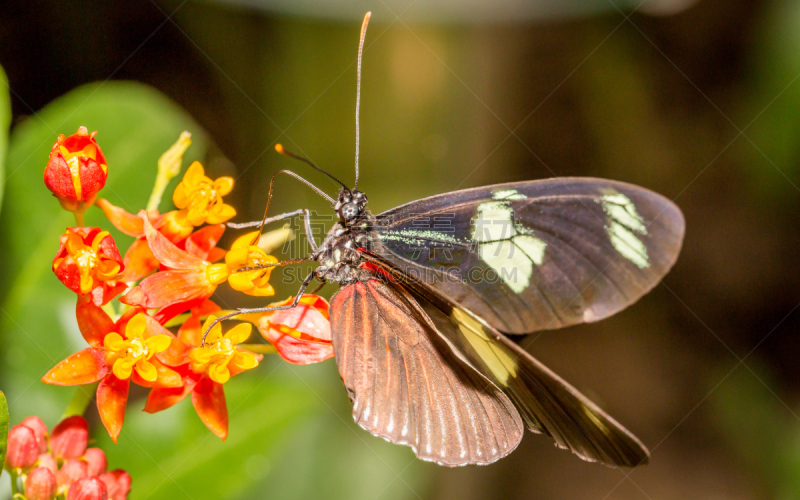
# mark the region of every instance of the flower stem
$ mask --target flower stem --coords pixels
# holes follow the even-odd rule
[[[18,476],[16,472],[12,469],[8,471],[10,475],[12,495],[17,495],[18,493]]]
[[[77,387],[72,399],[63,413],[62,420],[68,417],[78,415],[83,415],[85,412],[94,395],[97,384],[98,383]]]
[[[272,354],[277,352],[276,348],[273,345],[264,343],[265,344],[239,344],[238,347],[242,348],[254,353],[263,354]]]
[[[84,227],[84,210],[79,210],[73,211],[75,218],[77,227]]]

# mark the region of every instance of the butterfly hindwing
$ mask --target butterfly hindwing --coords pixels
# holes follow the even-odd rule
[[[415,293],[416,299],[439,332],[445,337],[458,353],[509,395],[530,430],[550,435],[559,447],[569,449],[584,459],[613,465],[631,467],[649,462],[649,452],[638,439],[577,390],[516,344],[471,313],[419,287],[417,289],[432,300]]]
[[[357,423],[370,432],[394,443],[411,446],[419,458],[450,466],[490,463],[510,453],[520,442],[524,428],[520,416],[507,396],[456,354],[440,334],[432,330],[430,320],[420,316],[421,308],[398,288],[375,280],[347,285],[334,296],[331,306],[332,339],[337,366],[353,405],[353,416]]]
[[[684,231],[684,219],[679,209],[667,199],[646,189],[621,182],[587,178],[561,178],[499,185],[454,192],[416,201],[378,215],[372,251],[406,275],[430,285],[459,305],[473,312],[496,329],[508,333],[525,333],[603,319],[633,303],[658,283],[676,261]]]

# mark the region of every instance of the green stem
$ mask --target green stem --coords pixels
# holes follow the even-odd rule
[[[83,415],[85,412],[94,395],[98,383],[77,387],[72,399],[65,410],[62,419],[72,416],[79,415]]]
[[[18,494],[18,476],[16,472],[12,469],[13,470],[9,470],[11,481],[12,496]]]
[[[276,348],[270,344],[240,344],[236,347],[242,348],[254,353],[265,354],[272,354],[277,352]]]

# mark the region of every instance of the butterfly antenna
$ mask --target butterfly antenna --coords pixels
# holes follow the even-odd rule
[[[303,162],[307,164],[313,168],[326,175],[341,185],[345,189],[349,190],[345,184],[337,178],[331,174],[315,164],[313,162],[306,158],[291,152],[287,150],[280,144],[275,144],[275,150],[279,153],[286,156]]]
[[[355,179],[354,190],[357,190],[359,175],[359,116],[360,106],[361,84],[361,74],[363,47],[367,28],[371,16],[371,12],[367,12],[362,23],[357,61],[357,85],[356,108],[356,114],[355,118],[356,126],[356,139],[355,162]]]

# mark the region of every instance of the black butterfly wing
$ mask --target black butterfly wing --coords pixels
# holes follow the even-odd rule
[[[414,288],[414,297],[434,324],[435,330],[444,336],[460,355],[466,357],[472,365],[510,396],[530,431],[544,433],[551,436],[559,447],[569,449],[585,460],[602,462],[608,465],[632,467],[649,462],[649,452],[637,438],[577,390],[512,341],[470,312],[461,308],[427,288],[418,284]]]
[[[665,198],[647,189],[616,181],[586,178],[561,178],[505,184],[459,191],[412,202],[377,216],[372,251],[410,277],[426,283],[502,332],[525,333],[603,319],[630,305],[656,285],[676,261],[684,235],[684,219],[677,206]]]
[[[425,318],[419,306],[400,288],[372,280],[347,286],[336,294],[331,303],[332,338],[337,366],[353,405],[353,416],[357,423],[370,432],[394,443],[411,446],[419,458],[450,466],[490,463],[510,453],[520,442],[524,427],[519,415],[509,398],[463,359],[459,358],[441,335],[432,330],[430,319]]]

